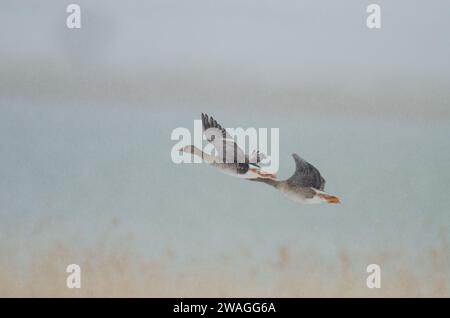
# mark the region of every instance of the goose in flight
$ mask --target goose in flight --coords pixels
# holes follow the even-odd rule
[[[274,179],[266,179],[262,178],[250,179],[252,181],[262,182],[272,186],[277,189],[289,198],[297,202],[310,204],[319,203],[340,203],[340,199],[337,197],[324,192],[325,181],[318,170],[312,165],[301,158],[296,154],[292,154],[296,167],[294,174],[288,179],[281,181]]]
[[[179,151],[193,154],[203,159],[204,161],[225,173],[247,179],[253,178],[270,179],[275,179],[276,175],[271,173],[265,172],[260,167],[259,162],[263,159],[263,155],[255,151],[250,159],[236,143],[232,137],[214,118],[202,113],[201,115],[202,119],[203,132],[206,135],[207,141],[213,145],[219,155],[207,154],[193,145],[189,145],[179,149]]]

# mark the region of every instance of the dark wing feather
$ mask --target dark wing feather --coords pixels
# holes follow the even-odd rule
[[[222,133],[223,137],[223,139],[230,138],[232,137],[226,132],[226,130],[211,116],[210,118],[207,114],[201,113],[203,131],[205,131],[211,128],[219,129]],[[207,140],[210,142],[213,140]]]
[[[216,149],[219,153],[219,157],[221,157],[225,163],[235,163],[242,164],[248,171],[248,167],[249,161],[248,156],[242,151],[231,136],[212,116],[208,116],[207,114],[201,113],[203,129],[208,141],[214,145]],[[210,129],[215,129],[220,131],[222,136],[216,133],[210,134],[206,132]],[[259,167],[255,162],[254,166]]]
[[[294,173],[287,181],[289,184],[297,186],[306,187],[312,187],[322,191],[325,185],[325,179],[321,176],[319,171],[312,165],[301,158],[296,154],[292,154],[296,165],[296,169]]]

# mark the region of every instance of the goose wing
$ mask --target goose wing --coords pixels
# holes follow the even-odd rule
[[[202,119],[203,130],[205,134],[208,141],[213,144],[218,154],[218,159],[226,163],[247,163],[249,162],[248,158],[243,151],[235,142],[231,135],[211,116],[211,117],[206,114],[202,113],[201,115]]]
[[[321,176],[319,171],[311,164],[301,158],[296,154],[292,154],[296,165],[296,169],[294,173],[287,181],[291,185],[303,187],[312,187],[319,190],[324,191],[325,182],[324,178]]]

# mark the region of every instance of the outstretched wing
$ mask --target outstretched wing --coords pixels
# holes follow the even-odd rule
[[[321,176],[319,171],[312,165],[301,158],[296,154],[292,154],[296,165],[296,169],[294,173],[287,181],[290,185],[305,187],[312,187],[319,190],[324,191],[325,182],[324,178]]]
[[[203,130],[205,134],[208,141],[213,144],[218,154],[218,158],[221,162],[230,163],[248,163],[249,161],[247,157],[240,147],[236,144],[234,140],[231,136],[214,118],[202,113],[201,115],[202,119]]]
[[[201,113],[202,122],[203,130],[205,133],[212,128],[214,128],[220,132],[221,132],[223,140],[224,139],[232,139],[232,136],[227,133],[226,129],[221,126],[212,116],[210,118],[207,114]],[[212,140],[208,139],[212,137],[207,135],[208,141],[212,143]]]

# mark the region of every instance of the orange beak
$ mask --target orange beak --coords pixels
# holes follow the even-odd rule
[[[341,202],[339,198],[335,196],[328,196],[330,197],[326,198],[328,203],[340,204]]]
[[[329,203],[336,204],[340,204],[341,202],[339,198],[338,197],[325,194],[318,194],[319,196],[320,197],[326,200],[328,204]]]

